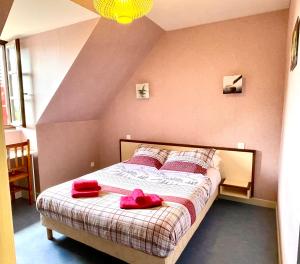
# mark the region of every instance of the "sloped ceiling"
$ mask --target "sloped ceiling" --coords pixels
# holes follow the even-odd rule
[[[71,121],[79,121],[97,119],[101,113],[110,102],[110,100],[121,87],[125,84],[164,31],[150,20],[147,18],[143,18],[138,21],[127,26],[120,25],[112,21],[104,19],[100,19],[94,30],[58,89],[37,124]]]
[[[259,0],[222,0],[224,1],[216,0],[155,0],[153,9],[148,16],[151,20],[167,31],[215,22],[263,13],[289,8],[290,0],[269,0],[265,1]],[[92,11],[94,11],[92,0],[88,1],[84,0],[70,0]]]
[[[86,0],[70,0],[73,2],[81,6],[90,10],[91,11],[96,13],[96,12],[93,5],[93,0],[88,1]]]
[[[19,38],[43,32],[88,20],[99,17],[96,13],[84,8],[83,8],[69,0],[17,0],[11,1],[1,0],[0,11],[2,13],[2,1],[7,2],[13,2],[13,4],[3,31],[1,35],[1,39],[8,40],[15,38]],[[0,19],[2,19],[2,15],[1,13]]]
[[[0,37],[5,40],[27,36],[87,20],[99,17],[93,6],[93,0],[14,0],[1,0],[0,19],[0,31],[4,23],[11,4],[14,2],[6,24]],[[167,31],[204,24],[267,12],[288,8],[291,0],[268,0],[264,1],[260,0],[225,0],[221,1],[217,0],[155,0],[153,9],[148,16],[152,21]]]
[[[204,24],[236,18],[274,11],[288,8],[291,0],[221,0],[183,0],[156,0],[152,11],[151,12],[148,17],[156,23],[166,30],[172,30],[194,26]]]
[[[2,31],[7,19],[9,13],[12,5],[13,4],[13,0],[1,0],[0,15],[0,35]]]

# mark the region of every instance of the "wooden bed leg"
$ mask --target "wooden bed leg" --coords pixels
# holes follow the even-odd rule
[[[47,236],[48,240],[53,240],[53,234],[52,230],[47,228]]]

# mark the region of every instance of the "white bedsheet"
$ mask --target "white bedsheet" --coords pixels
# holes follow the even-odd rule
[[[211,194],[215,192],[214,191],[218,188],[219,184],[221,181],[221,175],[219,170],[214,168],[209,168],[207,171],[207,175],[210,179],[212,183],[211,192],[210,192]]]
[[[147,166],[119,163],[107,168],[85,175],[81,179],[97,180],[103,188],[97,197],[92,198],[72,199],[71,194],[72,181],[67,182],[50,188],[41,193],[37,200],[37,208],[42,215],[78,230],[82,230],[105,239],[160,257],[167,257],[174,248],[178,242],[191,226],[205,205],[211,193],[212,182],[216,183],[214,175],[211,179],[207,176],[192,173],[169,171],[162,171]],[[154,208],[129,210],[120,209],[120,198],[123,194],[113,191],[105,190],[105,186],[114,187],[130,191],[136,188],[140,188],[146,193],[154,193],[163,197],[170,196],[178,199],[172,201],[164,200],[162,206]]]

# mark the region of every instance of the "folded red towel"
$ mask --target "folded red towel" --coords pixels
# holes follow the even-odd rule
[[[95,190],[99,191],[101,188],[98,184],[97,180],[88,180],[81,179],[77,180],[74,180],[73,183],[72,188],[77,191],[84,191]]]
[[[149,195],[148,198],[149,196],[153,204],[157,204],[158,207],[158,205],[161,206],[162,204],[163,199],[157,195],[153,194]]]
[[[146,197],[145,195],[144,202],[142,203],[137,203],[132,196],[125,196],[121,197],[120,202],[120,208],[123,209],[143,209],[161,206],[162,204],[162,200],[159,196],[155,195],[147,195]]]
[[[73,198],[79,198],[94,197],[98,197],[99,195],[99,190],[95,190],[83,191],[78,191],[73,188],[71,192]]]
[[[136,202],[139,203],[144,203],[145,201],[145,197],[147,196],[145,196],[143,191],[140,189],[134,189],[131,195]]]

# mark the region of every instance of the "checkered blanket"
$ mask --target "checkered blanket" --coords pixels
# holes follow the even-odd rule
[[[180,239],[191,226],[191,216],[187,207],[181,203],[173,202],[163,202],[163,206],[157,208],[134,210],[124,210],[119,208],[119,201],[122,194],[109,191],[101,191],[98,198],[93,198],[75,199],[71,197],[71,189],[72,181],[70,181],[50,188],[41,193],[37,200],[37,208],[40,213],[45,216],[58,221],[79,230],[83,230],[89,233],[114,242],[122,244],[155,256],[164,257],[168,256]],[[189,200],[193,205],[197,215],[204,206],[210,195],[211,187],[211,182],[209,178],[200,174],[185,173],[172,171],[162,171],[146,166],[120,163],[87,175],[82,177],[84,179],[94,179],[98,180],[99,184],[124,189],[130,191],[136,188],[140,188],[146,193],[154,193],[166,197],[176,197],[180,199]]]

